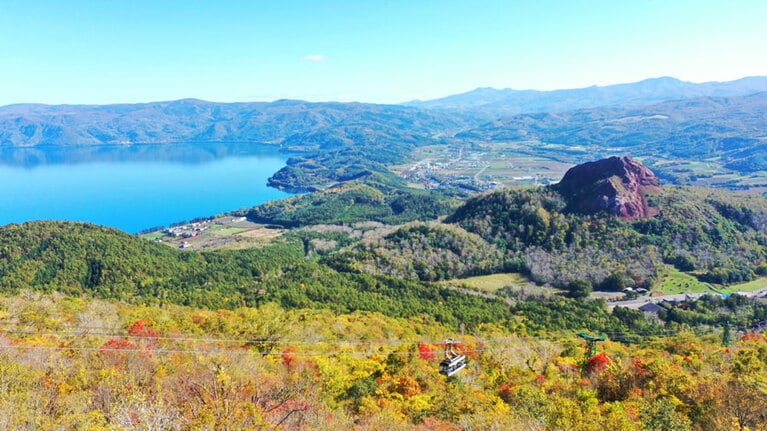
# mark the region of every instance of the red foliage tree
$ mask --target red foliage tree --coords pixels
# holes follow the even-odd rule
[[[282,360],[284,364],[287,368],[292,368],[297,360],[296,355],[296,349],[292,348],[287,348],[282,351]]]
[[[501,399],[507,403],[511,403],[513,399],[514,393],[515,392],[512,386],[508,384],[504,383],[499,386],[498,395]]]
[[[760,342],[767,341],[767,336],[763,334],[757,333],[745,333],[745,334],[741,336],[739,340],[742,342]]]
[[[128,350],[135,350],[136,346],[129,341],[124,339],[110,339],[99,348],[99,353],[104,354]]]
[[[431,360],[435,359],[436,356],[434,352],[429,345],[419,343],[418,346],[419,353],[419,357],[424,360]]]
[[[603,372],[611,362],[610,358],[604,353],[599,354],[589,358],[586,363],[585,368],[588,373],[593,374],[599,374]]]
[[[157,338],[161,336],[160,332],[150,327],[153,323],[145,319],[142,319],[137,321],[128,328],[128,334],[134,337]]]

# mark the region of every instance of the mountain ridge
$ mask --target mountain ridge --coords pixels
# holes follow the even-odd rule
[[[190,142],[243,142],[280,143],[292,137],[294,141],[319,132],[346,126],[365,126],[374,134],[385,123],[388,129],[399,133],[410,132],[425,136],[437,134],[447,135],[476,127],[487,121],[521,113],[558,112],[610,106],[637,107],[665,101],[698,97],[721,97],[749,95],[767,90],[767,77],[755,76],[723,82],[692,83],[669,77],[652,78],[632,83],[546,91],[480,88],[468,92],[426,101],[415,101],[402,104],[380,104],[356,102],[311,102],[294,99],[281,99],[269,102],[214,102],[193,98],[166,101],[101,105],[93,104],[59,104],[21,103],[0,106],[0,146],[77,145]]]
[[[726,94],[767,89],[767,77],[753,77],[722,83],[694,84],[664,77],[627,84],[548,92],[529,90],[518,91],[531,103],[514,109],[549,107],[551,111],[499,116],[482,106],[468,110],[434,109],[413,106],[331,102],[310,102],[288,99],[265,102],[217,103],[194,99],[134,104],[96,105],[65,105],[19,104],[0,107],[0,146],[3,150],[19,148],[115,145],[237,142],[267,144],[300,154],[290,159],[287,166],[273,176],[269,184],[285,190],[302,191],[319,190],[368,172],[386,173],[388,167],[408,161],[417,147],[441,144],[467,144],[517,141],[524,147],[527,142],[552,143],[560,147],[555,154],[550,148],[529,147],[529,152],[565,163],[581,163],[596,148],[608,156],[630,153],[638,157],[677,159],[700,161],[715,157],[717,163],[730,172],[750,172],[767,169],[766,143],[762,131],[765,127],[767,92],[742,96],[709,96],[668,101],[638,107],[608,106],[617,100],[637,102],[695,94]],[[485,88],[475,91],[478,103],[485,103],[488,94],[499,94],[496,90]],[[598,107],[564,111],[576,98],[579,104],[603,105]],[[667,180],[682,182],[666,169],[656,170]]]
[[[604,106],[629,106],[634,107],[672,100],[706,96],[735,96],[752,94],[767,90],[767,76],[751,76],[732,81],[694,83],[670,77],[649,78],[638,82],[568,89],[548,90],[521,90],[481,87],[471,91],[432,100],[407,102],[406,105],[429,109],[465,112],[474,111],[493,118],[524,113],[541,112],[559,112]]]
[[[272,102],[247,102],[225,103],[210,102],[193,99],[132,104],[94,105],[65,105],[19,104],[0,107],[0,146],[81,145],[186,142],[244,142],[279,143],[295,135],[331,129],[344,135],[343,127],[362,128],[371,136],[384,129],[402,134],[408,132],[428,139],[435,130],[459,131],[472,121],[453,114],[434,113],[399,105],[329,102],[309,102],[285,99]]]

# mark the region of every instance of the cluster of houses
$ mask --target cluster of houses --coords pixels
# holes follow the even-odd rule
[[[212,227],[215,223],[219,224],[224,223],[238,223],[247,221],[247,217],[234,217],[230,220],[222,218],[214,220],[205,220],[169,227],[163,231],[163,235],[176,239],[190,239],[196,237],[206,230]],[[191,247],[191,243],[187,241],[181,241],[178,247],[182,249]],[[156,241],[160,241],[159,237]]]
[[[412,183],[423,184],[426,189],[466,189],[472,192],[476,192],[492,190],[503,185],[496,181],[484,181],[468,175],[455,174],[442,172],[450,168],[452,162],[440,162],[422,161],[402,172],[401,176]],[[470,163],[467,167],[476,168],[480,168],[484,166],[478,163]]]
[[[191,238],[195,237],[205,230],[209,228],[211,223],[208,219],[204,221],[198,222],[176,226],[171,227],[165,230],[163,233],[168,236],[175,238]]]
[[[638,310],[642,311],[648,317],[658,317],[659,312],[665,309],[659,303],[664,303],[674,307],[685,308],[688,303],[695,301],[705,295],[718,295],[726,299],[731,294],[722,294],[707,292],[705,293],[696,293],[680,295],[676,295],[669,297],[662,297],[658,302],[654,302],[648,299],[648,302],[638,307]],[[749,297],[758,298],[767,302],[767,288],[751,292],[738,292],[737,295]],[[767,329],[767,321],[757,323],[753,329],[756,333]]]

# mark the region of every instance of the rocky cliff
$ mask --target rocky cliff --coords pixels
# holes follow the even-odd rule
[[[658,212],[648,204],[648,195],[656,194],[661,191],[659,179],[650,169],[629,157],[612,157],[610,158],[578,165],[568,170],[556,188],[568,201],[568,210],[585,214],[591,214],[602,211],[627,219],[644,218],[653,216]]]

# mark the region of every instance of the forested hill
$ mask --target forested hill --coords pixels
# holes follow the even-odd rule
[[[748,281],[767,274],[767,198],[713,189],[659,185],[658,180],[649,169],[629,158],[611,158],[574,167],[558,185],[529,188],[508,188],[470,198],[455,210],[436,206],[436,195],[385,195],[363,185],[326,193],[301,196],[256,208],[249,215],[257,220],[273,222],[292,227],[301,227],[308,251],[321,255],[321,262],[341,272],[363,273],[435,281],[498,273],[519,272],[538,284],[569,290],[577,288],[618,291],[628,287],[655,288],[672,271],[686,274],[687,279],[719,286]],[[354,225],[366,218],[391,224],[371,233]],[[416,212],[394,214],[391,209],[404,203],[421,207],[422,215],[430,214],[430,222]],[[450,214],[440,222],[434,215],[441,212]]]
[[[753,279],[756,274],[767,274],[767,201],[763,197],[701,188],[665,186],[661,192],[649,197],[648,202],[658,214],[652,217],[624,220],[605,212],[588,215],[569,209],[567,199],[552,187],[532,189],[508,189],[472,198],[447,219],[446,223],[454,223],[505,250],[514,262],[535,281],[565,288],[574,281],[586,281],[588,285],[607,290],[619,290],[626,286],[650,287],[665,270],[663,263],[669,264],[702,280],[718,284],[734,283]]]
[[[57,145],[74,146],[111,144],[193,142],[248,142],[281,144],[287,148],[297,150],[340,147],[350,143],[411,142],[457,131],[477,122],[470,116],[425,111],[410,107],[356,103],[313,103],[295,100],[282,100],[273,102],[233,103],[217,103],[191,99],[173,101],[136,104],[102,105],[11,105],[0,107],[0,146],[16,146]]]
[[[65,222],[32,222],[0,227],[0,292],[7,294],[17,293],[21,290],[54,291],[76,296],[88,296],[141,304],[177,304],[214,309],[230,309],[273,302],[287,309],[314,308],[330,309],[338,313],[348,313],[358,310],[379,312],[388,316],[411,318],[424,315],[450,326],[473,328],[486,322],[503,326],[511,324],[506,304],[499,300],[480,297],[421,282],[384,276],[340,272],[305,258],[304,244],[296,238],[280,240],[264,248],[201,253],[180,251],[111,229],[88,224]]]

